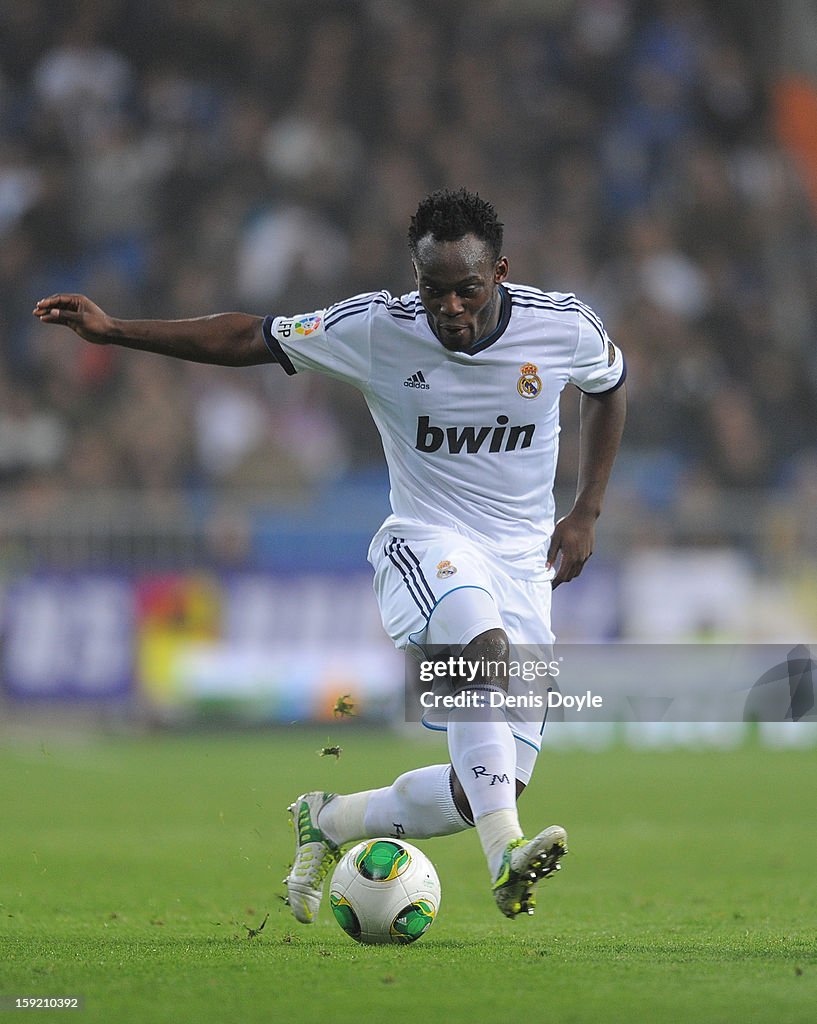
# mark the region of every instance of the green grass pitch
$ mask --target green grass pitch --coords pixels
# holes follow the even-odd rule
[[[810,1022],[817,1020],[817,751],[770,750],[751,743],[733,751],[546,751],[520,807],[524,827],[532,831],[556,821],[569,828],[571,853],[558,877],[540,883],[537,916],[510,923],[493,906],[482,855],[473,832],[419,843],[436,863],[444,892],[440,917],[425,938],[410,947],[360,947],[342,933],[325,905],[315,926],[298,926],[278,897],[292,850],[285,805],[308,787],[348,791],[386,783],[406,768],[446,759],[440,737],[412,740],[342,722],[329,726],[331,741],[344,747],[340,759],[317,756],[328,730],[292,729],[251,734],[5,741],[0,756],[0,996],[84,996],[83,1010],[38,1011],[33,1019],[119,1022],[278,1022],[336,1024],[365,1021],[485,1024],[490,1021],[623,1022]]]

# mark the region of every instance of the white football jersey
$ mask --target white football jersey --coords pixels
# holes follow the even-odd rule
[[[432,332],[417,291],[395,298],[385,291],[362,294],[318,311],[294,317],[266,317],[263,326],[265,342],[288,374],[311,369],[354,385],[363,393],[381,436],[390,476],[392,514],[382,528],[405,539],[421,538],[424,525],[450,529],[469,537],[501,559],[512,576],[547,579],[546,554],[554,522],[553,488],[558,454],[559,397],[568,382],[587,392],[600,393],[620,386],[626,373],[622,355],[609,339],[598,316],[571,294],[547,293],[532,287],[501,284],[501,313],[496,329],[467,352],[448,352]]]

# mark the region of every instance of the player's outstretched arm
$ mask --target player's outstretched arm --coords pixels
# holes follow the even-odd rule
[[[595,524],[601,512],[604,496],[621,439],[626,415],[626,393],[623,385],[617,389],[597,395],[582,393],[580,405],[580,452],[578,482],[576,499],[570,512],[555,525],[547,556],[548,563],[553,566],[559,558],[557,571],[552,584],[553,588],[578,576],[593,550],[595,535]]]
[[[225,313],[185,320],[122,320],[110,316],[86,296],[75,294],[56,294],[38,301],[32,313],[43,323],[67,326],[83,339],[94,344],[112,344],[198,362],[232,366],[246,366],[275,361],[263,340],[261,318],[238,312]]]

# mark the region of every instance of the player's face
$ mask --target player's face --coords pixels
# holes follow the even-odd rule
[[[504,256],[495,262],[486,244],[471,233],[456,241],[438,241],[428,234],[419,240],[414,266],[420,298],[428,317],[429,324],[442,345],[450,351],[467,351],[496,327],[500,311],[499,283],[507,277],[508,263]]]

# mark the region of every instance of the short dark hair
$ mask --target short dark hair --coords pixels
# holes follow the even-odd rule
[[[409,249],[413,257],[417,256],[419,240],[429,234],[437,241],[456,241],[470,232],[486,243],[494,260],[498,260],[502,254],[503,224],[498,219],[494,206],[473,192],[460,188],[456,190],[444,189],[435,191],[420,202],[416,214],[411,218],[408,234]]]

